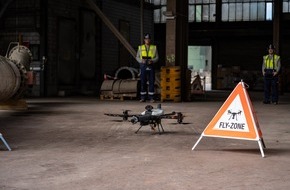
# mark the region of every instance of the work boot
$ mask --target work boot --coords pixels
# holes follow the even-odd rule
[[[140,102],[145,102],[145,99],[141,99]]]

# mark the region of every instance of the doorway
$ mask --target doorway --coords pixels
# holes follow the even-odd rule
[[[210,46],[188,46],[188,68],[192,71],[191,78],[191,82],[193,81],[196,75],[200,75],[201,79],[205,79],[202,81],[204,86],[205,91],[212,90],[212,71],[211,73],[212,67],[212,47]]]
[[[81,23],[80,48],[80,57],[79,74],[79,78],[80,92],[83,94],[92,94],[95,92],[97,80],[96,79],[100,76],[97,76],[97,72],[100,72],[100,67],[97,67],[97,56],[99,56],[96,51],[96,26],[95,15],[92,11],[82,10],[80,19]]]
[[[73,20],[68,19],[64,18],[60,18],[58,24],[58,65],[57,69],[58,77],[58,90],[71,90],[75,88],[76,84],[76,66],[77,62],[76,57],[76,22]]]
[[[130,54],[123,44],[119,42],[119,66],[121,67],[125,66],[129,66],[129,62]],[[120,20],[119,23],[119,30],[120,32],[123,36],[129,43],[130,40],[130,24],[129,22],[124,20]]]

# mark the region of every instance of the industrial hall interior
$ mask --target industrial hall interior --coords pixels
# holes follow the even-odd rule
[[[61,0],[0,0],[0,189],[7,190],[69,189],[84,190],[92,189],[161,190],[191,189],[202,190],[220,189],[227,190],[285,190],[290,188],[290,116],[290,0]]]

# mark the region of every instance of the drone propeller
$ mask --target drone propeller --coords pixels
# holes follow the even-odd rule
[[[129,115],[127,114],[132,110],[123,110],[123,114],[125,115]]]
[[[161,115],[165,118],[172,119],[177,119],[177,123],[180,124],[183,122],[184,115],[180,112],[175,112],[173,111],[172,113]]]
[[[129,111],[132,111],[130,110],[123,110],[122,114],[117,114],[105,113],[105,115],[110,116],[118,117],[122,117],[123,119],[123,121],[129,120],[127,119],[132,116],[130,114],[129,116]]]
[[[177,115],[177,121],[180,125],[183,121],[184,115],[180,112],[178,112]]]
[[[128,120],[129,115],[129,111],[132,111],[130,110],[123,110],[123,118],[124,122],[126,120]]]

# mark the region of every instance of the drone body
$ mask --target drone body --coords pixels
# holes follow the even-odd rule
[[[124,121],[128,120],[129,117],[131,117],[130,122],[133,124],[140,123],[140,127],[138,129],[135,133],[139,133],[138,132],[143,126],[150,125],[152,130],[155,130],[156,126],[160,135],[161,133],[161,129],[163,133],[164,131],[161,121],[163,119],[177,119],[178,124],[182,123],[184,117],[182,113],[180,112],[177,113],[175,112],[164,114],[164,110],[161,109],[161,105],[159,103],[158,106],[155,110],[151,105],[147,105],[145,108],[145,112],[144,110],[141,114],[131,114],[127,113],[131,110],[125,110],[124,109],[123,114],[111,114],[105,113],[105,115],[118,117],[122,117]]]

